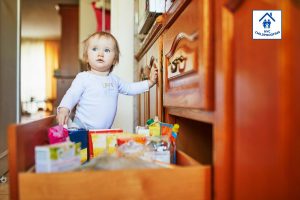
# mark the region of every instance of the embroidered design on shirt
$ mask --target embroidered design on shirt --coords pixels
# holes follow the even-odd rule
[[[105,95],[112,96],[110,95],[114,95],[116,94],[115,85],[114,86],[113,82],[106,82],[102,83],[102,86],[104,90]]]
[[[103,88],[109,90],[113,90],[114,88],[114,87],[113,83],[109,82],[105,82],[107,83],[102,83]]]

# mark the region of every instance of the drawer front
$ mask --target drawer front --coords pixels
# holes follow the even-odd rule
[[[58,173],[20,173],[19,178],[19,183],[20,199],[26,200],[39,199],[76,199],[80,200],[101,199],[127,199],[134,200],[147,199],[151,200],[164,199],[176,199],[180,200],[184,199],[195,200],[211,200],[211,169],[209,165],[205,166],[198,163],[186,155],[178,152],[178,161],[181,166],[170,169],[163,168],[157,169],[117,170],[111,171],[107,170]]]
[[[145,93],[140,95],[140,109],[139,107],[140,113],[144,111],[144,115],[140,114],[141,124],[144,124],[149,118],[153,118],[157,115],[161,121],[163,116],[162,93],[162,56],[162,39],[160,36],[153,44],[139,62],[140,76],[140,80],[146,80],[150,78],[150,72],[152,67],[158,68],[158,77],[157,84],[152,87],[149,91]]]
[[[163,92],[162,85],[162,37],[159,37],[149,50],[147,53],[147,65],[149,68],[156,67],[158,70],[158,77],[157,84],[150,89],[150,117],[153,118],[154,116],[158,116],[161,121],[163,120],[162,115],[163,117],[162,104],[162,90]]]
[[[146,121],[149,116],[148,111],[148,92],[145,93],[141,93],[143,94],[138,95],[138,112],[139,120],[138,124],[144,126]],[[139,81],[142,81],[147,79],[147,76],[145,71],[146,65],[146,56],[145,54],[141,60],[140,60],[138,64],[139,76]]]
[[[212,39],[213,35],[212,30],[212,23],[209,23],[211,19],[211,6],[209,0],[205,0],[197,1],[195,0],[190,2],[172,25],[165,32],[163,36],[164,81],[164,106],[196,108],[207,110],[213,110],[213,86]]]

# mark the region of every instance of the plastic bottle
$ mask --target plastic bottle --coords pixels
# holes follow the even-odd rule
[[[171,155],[171,162],[172,164],[176,164],[177,160],[175,159],[177,159],[176,154],[176,142],[177,136],[179,129],[180,125],[179,127],[179,124],[174,124],[173,128],[172,129],[172,134],[170,139],[171,139],[172,152]]]
[[[172,138],[173,136],[175,140],[176,140],[178,132],[180,127],[179,124],[174,124],[173,128],[172,129]]]
[[[149,128],[149,132],[150,136],[159,136],[161,135],[160,128],[160,122],[156,116],[155,119],[155,120],[151,118],[152,119],[147,120],[147,122],[146,122]]]

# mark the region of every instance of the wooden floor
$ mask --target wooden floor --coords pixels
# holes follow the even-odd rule
[[[0,183],[0,200],[9,200],[9,185],[8,174],[3,175],[7,178],[7,182],[5,183]]]

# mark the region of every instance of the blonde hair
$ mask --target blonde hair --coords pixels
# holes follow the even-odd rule
[[[88,62],[88,51],[89,41],[90,39],[95,37],[99,38],[103,37],[112,39],[114,41],[115,45],[115,54],[114,63],[111,67],[109,73],[112,72],[115,65],[118,64],[119,60],[120,52],[118,43],[115,37],[110,33],[102,31],[98,32],[96,32],[92,34],[87,38],[83,41],[83,65],[89,70],[91,70],[91,67]]]

